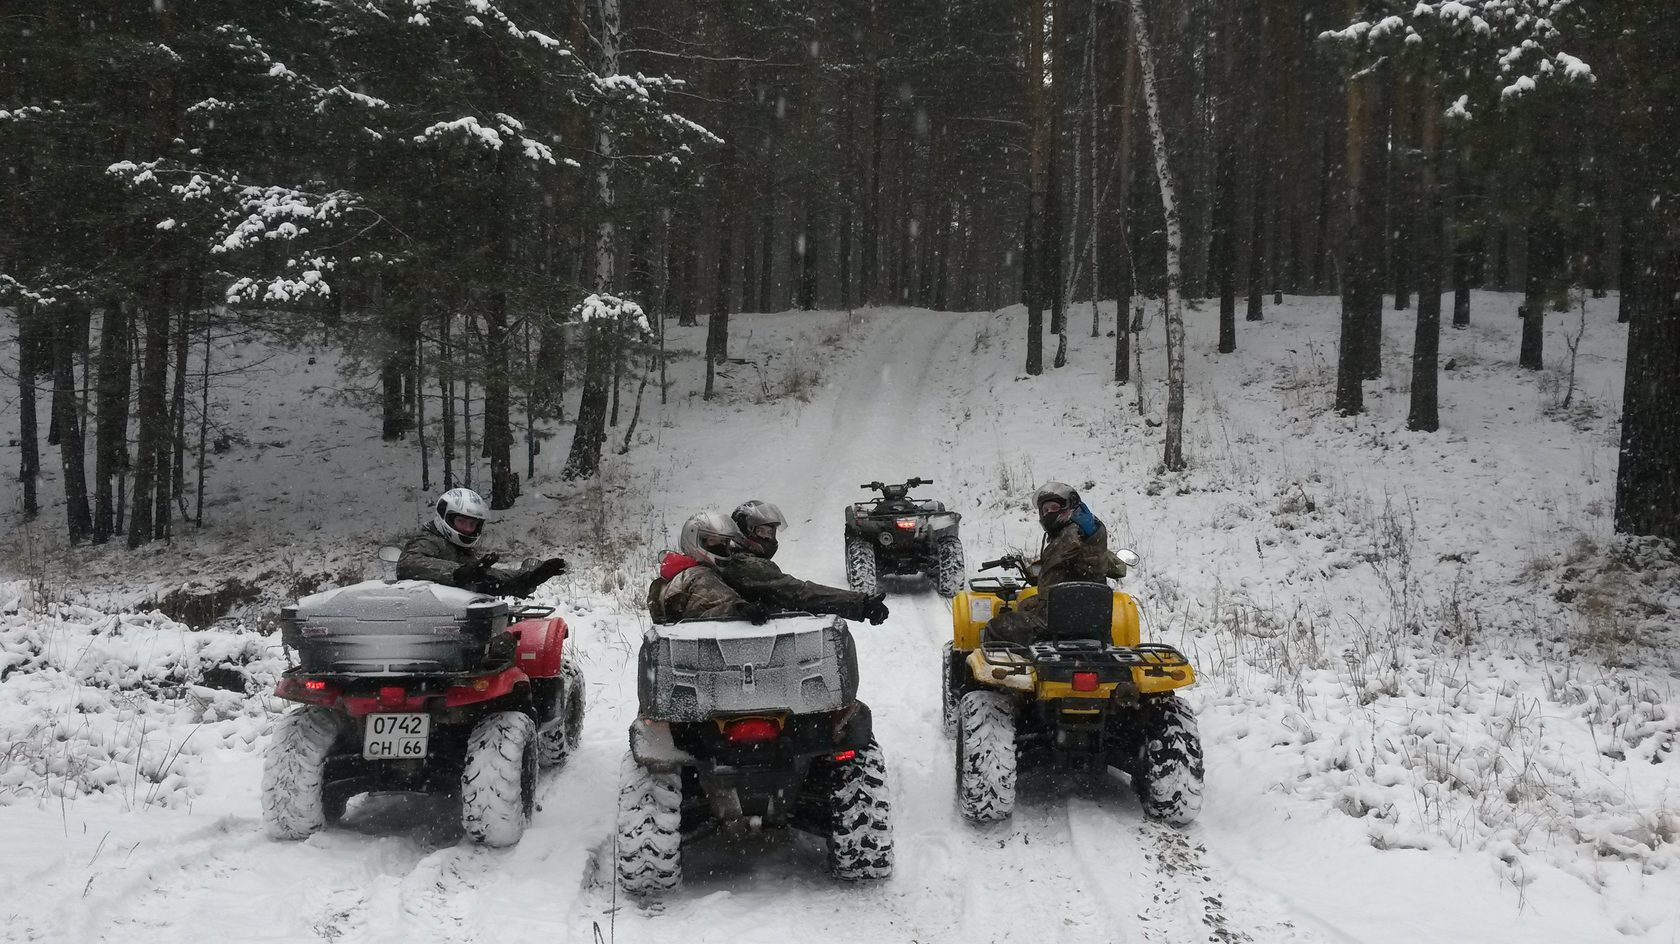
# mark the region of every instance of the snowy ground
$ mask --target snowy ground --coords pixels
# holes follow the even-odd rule
[[[375,420],[347,403],[334,358],[279,352],[268,381],[222,392],[248,441],[215,458],[210,528],[142,561],[115,549],[67,552],[52,543],[62,510],[7,538],[13,580],[0,591],[0,938],[22,940],[490,940],[535,935],[631,941],[1003,941],[1048,934],[1143,942],[1671,941],[1680,936],[1680,798],[1672,795],[1679,570],[1663,553],[1614,541],[1610,532],[1623,345],[1612,299],[1590,303],[1570,408],[1562,408],[1574,315],[1552,314],[1548,350],[1564,364],[1536,375],[1515,370],[1515,299],[1478,294],[1473,328],[1444,336],[1443,431],[1405,433],[1410,315],[1389,315],[1388,378],[1368,385],[1370,415],[1348,421],[1330,414],[1337,301],[1293,298],[1261,324],[1240,324],[1239,355],[1215,356],[1211,307],[1191,316],[1188,472],[1160,472],[1160,324],[1145,337],[1145,404],[1109,383],[1113,338],[1088,339],[1089,309],[1077,309],[1070,368],[1021,377],[1021,314],[896,311],[735,316],[730,364],[717,401],[699,400],[696,357],[676,360],[669,405],[651,401],[629,451],[587,487],[558,481],[565,437],[550,444],[514,520],[495,522],[491,541],[560,551],[583,567],[547,587],[577,629],[592,689],[582,751],[542,785],[542,809],[519,848],[493,853],[463,845],[451,811],[432,801],[378,796],[353,805],[347,827],[289,846],[262,838],[256,796],[264,729],[281,704],[260,695],[278,664],[273,638],[233,626],[199,634],[137,609],[188,579],[238,577],[258,587],[251,613],[294,588],[351,574],[416,517],[415,450],[380,443]],[[600,870],[635,691],[631,655],[643,622],[635,607],[656,551],[690,511],[755,497],[775,501],[795,519],[779,561],[799,576],[841,583],[840,511],[864,481],[916,475],[962,514],[971,562],[1037,541],[1025,502],[1039,480],[1069,480],[1144,563],[1130,580],[1154,636],[1193,652],[1208,775],[1204,816],[1183,832],[1145,823],[1123,784],[1028,779],[1013,822],[975,829],[952,804],[951,747],[939,731],[936,662],[950,625],[947,605],[920,583],[894,584],[887,624],[856,627],[864,684],[895,779],[898,872],[873,888],[830,883],[815,843],[782,835],[694,847],[686,887],[651,909],[617,899]],[[700,332],[672,333],[675,348],[698,348]]]

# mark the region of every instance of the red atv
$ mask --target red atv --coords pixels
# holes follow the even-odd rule
[[[264,758],[262,805],[266,829],[273,839],[300,840],[338,820],[352,797],[377,790],[459,794],[463,829],[475,843],[505,847],[519,842],[532,812],[538,767],[561,766],[578,742],[584,706],[583,679],[575,659],[567,658],[568,625],[547,606],[513,609],[503,599],[422,581],[370,581],[309,596],[282,612],[282,641],[297,660],[276,685],[276,696],[302,704],[278,720]]]

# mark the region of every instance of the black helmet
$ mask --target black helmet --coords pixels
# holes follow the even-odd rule
[[[780,529],[787,527],[787,520],[776,504],[757,500],[749,500],[736,507],[730,517],[739,530],[748,551],[766,559],[773,558],[778,548],[778,536]]]
[[[1041,525],[1047,533],[1053,534],[1069,523],[1081,503],[1078,492],[1071,486],[1061,482],[1049,482],[1040,488],[1035,495],[1034,505]]]

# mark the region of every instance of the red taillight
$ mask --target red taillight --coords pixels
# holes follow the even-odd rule
[[[1097,672],[1073,672],[1072,677],[1072,687],[1074,691],[1085,692],[1090,692],[1098,690],[1099,684],[1099,677]]]
[[[846,762],[854,759],[857,752],[851,749],[840,751],[832,755],[833,762]]]
[[[911,530],[915,528],[917,524],[917,519],[913,518],[901,518],[895,520],[895,525],[898,529],[905,530]]]
[[[730,742],[740,744],[762,743],[778,739],[780,732],[780,726],[775,720],[764,718],[746,718],[729,723],[725,728],[725,736]]]
[[[314,692],[322,692],[326,691],[328,687],[328,683],[322,680],[308,680],[304,682],[304,687],[307,691]]]

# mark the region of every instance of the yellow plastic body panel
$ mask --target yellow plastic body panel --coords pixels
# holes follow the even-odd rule
[[[994,594],[980,593],[966,589],[957,593],[953,600],[953,648],[959,652],[979,648],[982,627],[1003,607],[1003,601]],[[1111,628],[1111,644],[1123,647],[1134,647],[1140,643],[1140,619],[1137,605],[1127,592],[1115,591]],[[1012,605],[1018,607],[1021,603],[1037,594],[1037,588],[1027,587],[1022,589]]]

